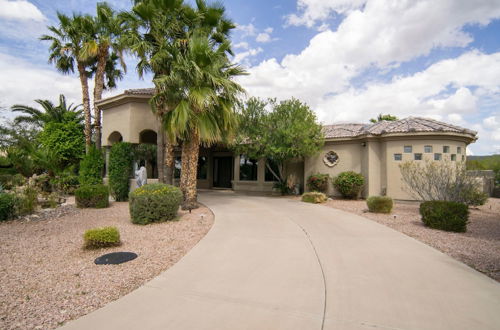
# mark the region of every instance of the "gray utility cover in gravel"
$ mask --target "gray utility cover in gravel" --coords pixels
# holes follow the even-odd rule
[[[109,253],[101,256],[95,259],[95,264],[100,265],[119,264],[133,260],[137,258],[137,254],[132,252],[112,252],[114,253]]]

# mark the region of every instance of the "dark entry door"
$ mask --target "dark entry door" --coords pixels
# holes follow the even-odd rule
[[[213,176],[214,180],[213,183],[213,187],[222,188],[232,188],[231,182],[233,175],[233,157],[214,157],[214,168],[213,166],[214,171]]]

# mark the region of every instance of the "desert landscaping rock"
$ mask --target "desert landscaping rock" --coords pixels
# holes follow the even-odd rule
[[[213,215],[205,206],[191,212],[180,212],[181,220],[142,226],[135,225],[130,222],[128,207],[128,203],[116,202],[106,209],[77,209],[70,205],[48,212],[42,212],[37,220],[16,220],[0,224],[0,280],[2,288],[0,292],[0,329],[52,329],[101,307],[139,287],[174,264],[192,248],[211,228],[213,221]],[[123,244],[118,247],[95,250],[84,250],[82,236],[85,230],[93,227],[115,226],[119,229]],[[117,251],[135,251],[140,257],[129,262],[117,265],[95,265],[94,261],[99,255]],[[50,213],[54,217],[44,217]],[[63,216],[57,216],[62,211]]]

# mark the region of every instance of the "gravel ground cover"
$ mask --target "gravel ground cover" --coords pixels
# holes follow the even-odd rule
[[[67,321],[84,315],[136,289],[174,264],[183,256],[206,234],[213,224],[213,215],[209,209],[204,206],[189,213],[180,211],[180,220],[143,226],[131,224],[127,202],[114,202],[108,209],[77,209],[72,206],[64,206],[63,212],[53,212],[52,216],[29,217],[0,224],[0,329],[49,329],[58,327]],[[82,235],[86,229],[105,226],[117,226],[121,234],[122,246],[98,250],[84,250]],[[94,265],[94,259],[103,254],[116,251],[130,251],[139,254],[138,259],[119,265]]]
[[[378,214],[368,212],[366,201],[362,200],[347,200],[331,199],[322,205],[358,214],[372,220],[385,225],[423,242],[462,262],[500,282],[500,198],[490,198],[486,204],[478,208],[471,208],[467,233],[452,233],[428,228],[423,225],[419,213],[419,203],[413,202],[396,202],[391,214]]]

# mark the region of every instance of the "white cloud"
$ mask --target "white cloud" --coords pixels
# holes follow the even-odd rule
[[[272,40],[270,35],[267,33],[259,33],[256,38],[256,40],[257,42],[266,43],[271,41]]]
[[[277,40],[277,39],[272,37],[272,33],[274,29],[272,27],[268,27],[263,30],[258,29],[253,23],[250,23],[246,25],[237,25],[237,30],[241,31],[242,33],[241,37],[244,38],[251,37],[255,37],[255,41],[261,43],[266,43]],[[241,41],[238,45],[242,44]]]
[[[298,10],[303,13],[301,15],[293,14],[287,16],[287,22],[291,25],[304,25],[311,27],[318,21],[323,21],[329,19],[334,11],[335,12],[342,14],[349,12],[360,7],[365,4],[367,0],[298,0],[297,3]]]
[[[248,42],[238,42],[240,43],[236,43],[233,47],[237,49],[240,48],[244,49],[248,49],[249,47],[249,46]]]
[[[64,94],[70,102],[77,104],[81,104],[81,90],[79,81],[76,76],[65,76],[53,70],[46,68],[41,68],[16,57],[0,53],[0,84],[0,101],[4,107],[9,107],[15,104],[20,104],[35,105],[34,99],[47,99],[56,101],[60,93]]]
[[[250,36],[254,36],[257,34],[257,30],[253,23],[250,23],[246,25],[237,25],[236,30],[238,30],[242,31],[243,35],[243,37]]]
[[[500,17],[500,7],[497,0],[460,1],[450,0],[439,0],[399,1],[377,0],[348,1],[344,0],[299,0],[298,4],[308,19],[302,23],[298,22],[294,25],[304,25],[313,26],[318,23],[321,30],[325,30],[325,24],[332,12],[346,14],[345,18],[335,32],[325,31],[323,41],[329,44],[328,50],[332,52],[333,60],[359,65],[365,65],[372,63],[383,66],[396,62],[403,62],[419,56],[428,54],[435,47],[464,47],[472,41],[471,36],[461,29],[465,24],[487,24],[493,19]],[[294,23],[289,18],[288,23]]]
[[[46,18],[42,13],[36,6],[29,2],[24,0],[11,1],[7,0],[0,0],[0,17],[5,19],[12,20],[23,20],[44,21]]]
[[[249,62],[247,61],[243,61],[245,60],[249,57],[254,56],[264,51],[263,50],[263,49],[259,47],[257,48],[251,48],[246,51],[235,54],[233,61],[233,62],[238,63],[245,62],[242,64],[249,65]]]

